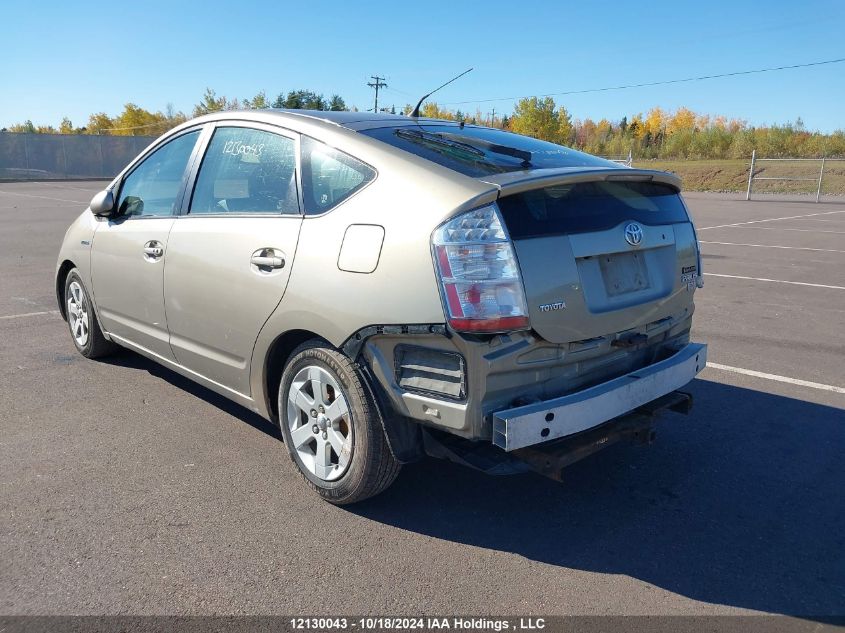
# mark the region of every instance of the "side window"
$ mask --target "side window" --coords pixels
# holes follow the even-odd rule
[[[304,135],[301,142],[302,151],[303,189],[306,215],[315,215],[323,213],[342,202],[375,178],[376,172],[364,163],[342,152]]]
[[[295,142],[289,138],[268,132],[242,127],[221,127],[216,130],[209,145],[199,171],[190,208],[189,214],[252,213],[299,214],[296,174]]]
[[[178,137],[159,148],[141,162],[123,181],[118,202],[119,216],[168,216],[174,214],[187,164],[200,133],[198,130]]]

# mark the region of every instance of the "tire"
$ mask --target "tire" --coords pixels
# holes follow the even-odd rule
[[[397,478],[402,465],[394,458],[384,433],[381,414],[369,384],[353,362],[322,340],[310,340],[294,350],[282,374],[279,392],[279,419],[284,442],[291,459],[309,486],[325,500],[336,505],[353,504],[381,493]]]
[[[105,338],[96,316],[90,297],[84,285],[77,269],[73,268],[67,275],[63,297],[67,321],[73,342],[80,354],[89,359],[94,359],[106,356],[114,352],[118,348],[115,344]]]

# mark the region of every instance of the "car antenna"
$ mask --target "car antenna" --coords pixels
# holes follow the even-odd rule
[[[447,85],[453,82],[473,70],[473,67],[456,76],[451,79],[422,97],[417,104],[409,116],[415,118],[419,117],[420,113],[419,111],[422,104],[427,98]]]

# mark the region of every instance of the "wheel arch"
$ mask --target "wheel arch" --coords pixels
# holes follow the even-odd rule
[[[322,336],[312,331],[304,329],[293,329],[278,335],[269,346],[263,362],[262,380],[263,394],[266,408],[274,422],[278,423],[279,419],[278,402],[278,394],[282,374],[285,366],[293,351],[304,342],[314,339],[320,340],[331,346],[329,342]]]
[[[318,340],[350,357],[347,351],[331,343],[328,338],[308,329],[291,329],[277,336],[268,347],[262,366],[261,386],[264,408],[268,417],[277,425],[280,421],[278,406],[278,398],[282,373],[287,362],[295,349],[308,340]],[[359,366],[379,408],[381,421],[388,440],[388,448],[398,461],[405,463],[416,461],[425,455],[419,425],[402,416],[395,411],[369,367],[364,363]],[[252,401],[259,404],[257,397]]]
[[[60,265],[56,274],[56,296],[59,309],[61,315],[64,320],[67,320],[66,308],[64,298],[64,290],[68,274],[76,266],[74,262],[66,258]]]

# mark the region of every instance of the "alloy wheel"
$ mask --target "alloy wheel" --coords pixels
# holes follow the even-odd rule
[[[335,481],[345,473],[351,461],[353,446],[353,424],[347,400],[338,382],[327,370],[315,365],[310,365],[300,370],[295,376],[288,391],[287,404],[287,422],[294,448],[302,464],[311,474],[325,481]]]
[[[68,290],[67,305],[67,313],[71,332],[77,344],[81,347],[85,347],[89,338],[90,319],[87,299],[81,284],[75,280],[70,283]]]

